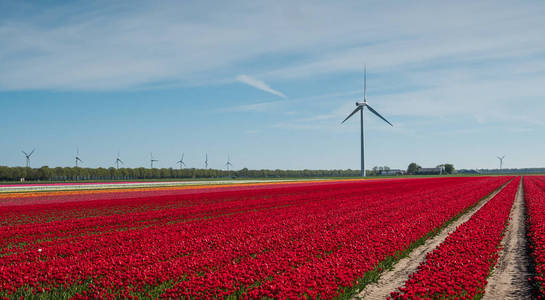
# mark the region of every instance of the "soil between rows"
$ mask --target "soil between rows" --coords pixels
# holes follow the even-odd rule
[[[435,249],[439,245],[453,232],[461,225],[466,222],[483,206],[507,185],[506,183],[493,193],[483,199],[476,205],[463,215],[447,226],[439,233],[425,242],[424,244],[411,251],[408,256],[398,261],[391,270],[386,271],[380,275],[378,282],[368,284],[363,290],[353,297],[353,299],[386,299],[392,292],[396,291],[398,287],[402,286],[408,279],[410,274],[414,273],[420,264],[424,261],[427,254]]]
[[[528,278],[531,277],[530,264],[530,259],[528,255],[528,244],[525,223],[526,209],[524,203],[523,181],[521,180],[514,204],[510,214],[510,221],[508,225],[506,233],[501,243],[502,251],[501,249],[500,256],[486,287],[483,299],[532,299],[532,287]]]

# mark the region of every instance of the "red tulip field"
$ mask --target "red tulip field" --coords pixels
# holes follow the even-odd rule
[[[536,287],[539,291],[539,298],[541,299],[545,298],[545,212],[545,176],[543,177],[525,177],[524,183],[525,195],[525,199],[528,210],[529,220],[529,230],[528,234],[530,241],[531,255],[535,264],[536,272],[535,280],[536,282]]]
[[[467,222],[462,225],[443,242],[436,250],[429,254],[425,262],[419,267],[419,271],[412,275],[403,288],[399,289],[402,293],[392,292],[393,299],[435,298],[448,299],[456,298],[465,299],[472,299],[483,292],[491,267],[496,263],[499,250],[498,246],[502,238],[502,233],[505,229],[511,208],[513,204],[520,180],[518,178],[511,182],[499,193],[484,206]]]
[[[500,244],[505,233],[521,177],[470,177],[418,178],[371,180],[346,180],[291,184],[232,186],[228,188],[207,188],[187,190],[152,189],[140,192],[93,193],[20,196],[0,196],[0,298],[82,299],[215,298],[285,299],[300,298],[350,298],[414,249],[436,235],[443,228],[473,208],[494,191],[500,191],[428,254],[418,268],[391,296],[396,299],[451,298],[471,299],[482,294],[502,248]],[[527,177],[523,179],[529,222],[529,238],[537,272],[534,280],[545,288],[545,182],[545,177]]]

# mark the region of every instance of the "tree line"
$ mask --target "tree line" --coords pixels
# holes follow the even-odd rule
[[[273,170],[266,169],[252,170],[245,168],[238,170],[203,169],[189,168],[180,169],[168,168],[121,168],[117,169],[112,167],[108,168],[55,167],[51,168],[44,166],[39,168],[17,167],[0,166],[0,181],[20,181],[21,179],[33,181],[65,181],[88,180],[124,180],[147,179],[189,179],[233,177],[240,178],[300,178],[323,177],[360,177],[360,170],[345,169],[323,170],[283,170],[279,169]],[[386,166],[380,166],[367,171],[367,176],[377,176],[383,174],[382,171],[387,171],[391,169]],[[407,170],[407,174],[419,174],[420,166],[415,163],[411,163]],[[445,173],[450,174],[454,172],[454,168],[452,164],[443,164]]]
[[[22,179],[34,181],[38,180],[47,181],[101,180],[123,180],[146,179],[177,179],[220,178],[224,177],[259,178],[328,177],[354,177],[359,176],[360,172],[359,170],[288,170],[269,170],[265,169],[257,170],[251,170],[246,168],[239,170],[200,169],[190,168],[179,169],[169,168],[156,168],[152,169],[148,168],[92,168],[70,167],[61,167],[49,168],[47,165],[39,168],[15,167],[0,166],[0,181],[18,181]]]

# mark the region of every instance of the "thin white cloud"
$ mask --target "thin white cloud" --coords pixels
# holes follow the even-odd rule
[[[224,108],[217,110],[220,112],[269,112],[283,105],[282,101],[271,101],[269,102],[263,102],[251,104],[240,105],[232,107]]]
[[[331,77],[338,73],[361,72],[362,62],[367,62],[374,72],[401,72],[414,65],[434,68],[432,64],[464,60],[479,62],[483,59],[509,60],[533,55],[545,48],[543,15],[545,6],[532,2],[514,4],[508,1],[461,1],[447,4],[430,1],[389,4],[384,2],[317,2],[312,5],[279,0],[273,3],[242,2],[235,6],[216,2],[213,14],[208,6],[182,2],[167,2],[163,5],[148,5],[144,2],[137,5],[66,5],[54,7],[31,6],[23,10],[25,19],[18,15],[6,16],[0,26],[0,90],[48,89],[61,90],[112,90],[128,88],[153,88],[157,86],[188,85],[233,82],[232,74],[251,72],[263,80],[308,78],[320,75]],[[323,22],[323,15],[328,15],[328,22]]]
[[[219,109],[218,112],[269,112],[273,110],[277,111],[282,108],[287,109],[283,114],[290,115],[296,115],[300,114],[300,111],[294,111],[288,109],[293,109],[295,104],[306,105],[311,102],[324,101],[331,101],[332,99],[339,100],[339,99],[346,100],[358,99],[353,96],[363,93],[361,90],[353,90],[349,91],[327,93],[299,98],[293,98],[289,100],[284,100],[268,101],[227,107]]]
[[[247,75],[240,75],[236,77],[237,81],[244,83],[250,86],[255,88],[272,94],[286,99],[286,95],[281,92],[271,88],[269,85],[262,81],[254,78]]]

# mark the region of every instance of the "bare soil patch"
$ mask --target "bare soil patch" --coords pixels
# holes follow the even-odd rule
[[[503,249],[500,251],[500,256],[486,287],[483,299],[528,299],[532,298],[532,287],[528,278],[531,277],[530,264],[530,258],[528,255],[528,246],[526,234],[525,220],[526,213],[525,211],[523,186],[521,181],[512,210],[510,214],[510,219],[505,236],[501,243]]]

